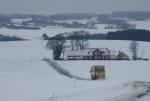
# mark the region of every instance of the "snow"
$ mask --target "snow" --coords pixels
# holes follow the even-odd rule
[[[77,80],[69,78],[59,74],[49,66],[46,62],[42,61],[43,58],[46,57],[52,58],[52,52],[46,49],[45,50],[46,41],[36,40],[32,40],[28,41],[3,42],[0,42],[0,101],[60,101],[109,101],[120,101],[123,99],[129,99],[134,98],[135,95],[145,92],[147,88],[142,86],[134,87],[134,81],[141,81],[150,82],[150,62],[148,61],[88,61],[57,61],[59,64],[70,72],[78,76],[86,78],[90,78],[90,73],[89,73],[91,66],[96,65],[105,65],[106,69],[106,80],[99,80],[95,81],[89,80]],[[129,49],[128,50],[129,41],[114,41],[108,40],[110,41],[101,40],[103,41],[89,41],[90,46],[94,48],[95,47],[107,47],[113,50],[122,50],[131,56]],[[143,56],[150,58],[150,43],[146,42],[140,42],[140,51],[145,50]],[[137,101],[148,101],[150,95],[146,95],[146,96]]]
[[[109,25],[107,24],[96,24],[96,26],[99,30],[100,33],[106,33],[116,31],[120,29],[106,29],[105,27]]]
[[[108,25],[104,24],[98,24],[95,26],[99,27],[96,29],[92,29],[76,28],[67,28],[55,27],[51,26],[45,27],[41,27],[41,29],[39,30],[33,30],[19,29],[15,30],[17,29],[10,29],[4,28],[0,28],[0,34],[12,36],[16,36],[26,39],[34,40],[38,40],[41,39],[41,38],[43,34],[44,33],[45,33],[49,36],[51,37],[56,35],[60,33],[68,32],[79,31],[87,31],[91,33],[91,34],[95,34],[100,33],[104,34],[110,31],[116,31],[116,29],[104,29],[104,27]]]
[[[90,79],[90,72],[91,66],[96,65],[105,65],[106,75],[106,79],[94,81],[90,80],[78,80],[69,78],[59,74],[49,66],[46,62],[41,60],[45,57],[52,58],[52,51],[45,49],[46,41],[41,41],[42,34],[45,33],[50,36],[53,36],[59,33],[77,31],[83,30],[88,31],[92,34],[99,33],[106,33],[113,30],[104,29],[105,24],[97,24],[98,29],[67,28],[53,27],[49,26],[47,27],[43,27],[39,30],[22,30],[24,29],[17,30],[4,28],[0,28],[0,34],[8,35],[13,36],[17,36],[26,39],[31,39],[28,41],[2,42],[0,42],[0,101],[80,101],[129,101],[133,100],[142,101],[149,101],[150,98],[149,93],[140,99],[136,99],[135,95],[136,96],[143,93],[147,91],[147,87],[140,86],[138,87],[134,87],[135,81],[139,81],[150,82],[150,61],[116,61],[115,60],[111,61],[100,61],[96,60],[90,61],[84,60],[86,61],[58,61],[56,62],[66,69],[71,73],[80,77]],[[119,41],[105,40],[93,40],[95,41],[90,40],[89,43],[90,47],[95,48],[101,48],[105,47],[116,52],[120,50],[124,52],[131,57],[129,46],[130,41],[125,41],[117,40]],[[150,58],[150,42],[139,42],[139,46],[138,55],[145,58]],[[144,28],[149,29],[149,21],[137,22],[139,21],[128,21],[133,24],[137,24],[138,28]],[[85,23],[86,19],[82,22]]]
[[[112,31],[116,31],[120,29],[105,29],[105,27],[109,25],[105,24],[96,24],[97,29],[93,29],[77,28],[64,28],[57,26],[53,27],[55,26],[40,27],[42,28],[39,30],[33,30],[21,29],[17,29],[19,30],[14,29],[0,28],[0,34],[12,36],[16,36],[27,39],[33,40],[37,40],[41,39],[42,36],[44,32],[45,33],[49,36],[51,37],[57,35],[59,33],[69,32],[76,31],[81,31],[81,30],[90,32],[91,34],[95,34],[99,33],[106,34],[106,33]],[[150,28],[150,20],[146,21],[134,21],[130,20],[132,21],[127,21],[128,23],[135,24],[137,25],[137,29],[145,29],[149,30]],[[80,22],[81,23],[85,23],[93,21],[95,22],[97,20],[93,18],[93,19],[88,20],[90,19],[76,20],[63,20],[66,21],[68,23],[70,23],[74,21]],[[27,21],[32,19],[31,18],[21,19],[15,18],[17,19],[12,19],[13,22],[17,24],[19,24],[23,21]],[[62,20],[61,22],[63,22]],[[17,23],[18,22],[20,23]]]
[[[63,23],[63,22],[71,24],[74,22],[77,22],[82,24],[86,24],[90,22],[96,22],[98,20],[96,19],[98,18],[94,17],[90,19],[85,19],[79,20],[75,19],[67,20],[55,20],[55,22],[58,22]]]
[[[25,21],[29,21],[33,19],[31,18],[13,18],[11,19],[12,23],[19,24],[20,24]]]
[[[150,20],[146,21],[128,21],[129,23],[134,24],[135,24],[137,29],[143,29],[150,30],[150,25],[149,27],[150,23]]]

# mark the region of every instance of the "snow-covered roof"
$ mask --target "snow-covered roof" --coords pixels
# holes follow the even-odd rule
[[[110,54],[110,50],[107,48],[88,48],[84,50],[73,50],[75,51],[69,50],[65,51],[65,54],[68,56],[92,56],[94,51],[98,49],[99,51],[103,51],[105,55],[109,55]]]

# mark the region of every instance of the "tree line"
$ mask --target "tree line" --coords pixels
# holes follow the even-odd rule
[[[107,35],[106,39],[111,40],[133,40],[142,41],[146,41],[150,42],[150,31],[142,29],[130,29],[132,30],[127,30],[112,32],[108,32]]]
[[[19,37],[14,36],[10,36],[0,35],[0,41],[16,41],[27,40]]]
[[[62,34],[64,36],[65,40],[69,40],[73,39],[77,37],[79,37],[79,39],[83,39],[94,40],[133,40],[142,41],[146,41],[150,42],[150,31],[142,29],[132,29],[128,30],[124,30],[113,32],[109,32],[105,34],[106,33],[92,34],[88,33],[90,32],[84,31],[78,31],[72,32],[60,33],[58,34]],[[44,40],[55,39],[56,36],[50,37],[45,33],[44,33],[42,37],[43,37]],[[75,35],[71,33],[76,33],[77,35],[78,36],[73,36]],[[78,35],[77,33],[83,33],[82,35]]]

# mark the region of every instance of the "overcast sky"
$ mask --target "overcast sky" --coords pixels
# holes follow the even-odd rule
[[[32,14],[43,14],[48,15],[62,13],[84,13],[82,12],[89,13],[99,13],[97,14],[105,13],[109,13],[115,11],[150,11],[150,8],[149,3],[150,5],[150,0],[0,0],[0,13],[10,14],[11,13],[15,13]]]

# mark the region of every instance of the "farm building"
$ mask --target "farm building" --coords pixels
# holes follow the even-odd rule
[[[124,60],[128,60],[129,58],[125,53],[121,52],[115,53],[114,51],[110,50],[107,48],[88,48],[84,50],[72,50],[74,51],[70,50],[66,50],[64,53],[65,55],[63,59],[72,60],[111,60],[109,59],[114,60],[119,60],[117,59]]]
[[[119,50],[118,56],[117,54],[116,59],[121,60],[119,59],[124,60],[130,60],[129,56],[127,55],[123,52],[120,52]]]
[[[75,51],[77,50],[73,51],[67,51],[65,52],[66,56],[67,59],[74,60],[103,60],[111,58],[109,57],[110,55],[110,50],[106,48],[89,48],[87,49],[86,49],[82,51],[81,50]]]

